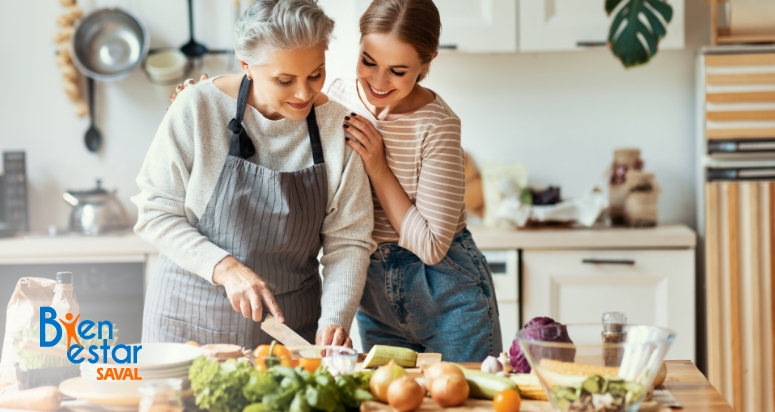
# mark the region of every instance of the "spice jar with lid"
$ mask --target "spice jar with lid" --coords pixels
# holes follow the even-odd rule
[[[149,381],[143,384],[138,390],[138,395],[140,398],[139,412],[183,412],[184,408],[182,400],[182,380],[177,378]]]
[[[603,314],[602,322],[603,324],[602,340],[604,344],[621,344],[626,341],[627,333],[625,329],[627,322],[627,318],[625,314],[620,312],[608,312]],[[603,353],[604,363],[606,367],[619,367],[621,363],[623,355],[623,349],[622,345],[604,345]]]

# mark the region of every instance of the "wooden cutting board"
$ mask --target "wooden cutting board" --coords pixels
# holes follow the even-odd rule
[[[450,411],[471,412],[493,412],[492,401],[468,399],[463,406],[452,408],[443,408],[439,406],[430,398],[426,398],[421,406],[416,411],[434,412],[446,410]],[[520,409],[521,412],[554,412],[554,410],[548,402],[523,400]],[[396,412],[398,411],[388,405],[372,401],[362,403],[360,410],[362,412]]]
[[[471,412],[494,412],[492,401],[468,399],[463,406],[452,408],[443,408],[439,406],[430,398],[426,398],[421,406],[415,411],[433,412],[448,411]],[[520,408],[520,412],[556,412],[548,401],[541,401],[523,400]],[[360,412],[399,412],[388,405],[373,401],[361,403]],[[643,403],[638,412],[667,412],[671,410],[654,402]]]

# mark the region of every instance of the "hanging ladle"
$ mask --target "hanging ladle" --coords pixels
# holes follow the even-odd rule
[[[89,151],[96,152],[101,148],[102,138],[100,132],[95,126],[94,93],[94,79],[87,76],[88,82],[90,126],[87,131],[84,138],[85,144]]]
[[[196,41],[194,35],[193,0],[188,0],[189,35],[189,41],[180,48],[181,52],[182,52],[191,59],[200,59],[206,54],[229,54],[233,53],[233,50],[215,50],[209,49],[203,44]]]

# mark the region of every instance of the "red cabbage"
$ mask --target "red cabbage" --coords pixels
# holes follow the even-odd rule
[[[565,326],[548,317],[536,317],[523,326],[525,331],[522,336],[528,339],[539,341],[569,343],[573,343],[569,336]],[[569,362],[573,362],[575,358],[575,348],[556,348],[535,346],[531,349],[531,353],[534,359],[539,359],[546,358]],[[531,367],[516,338],[515,338],[510,349],[510,361],[515,373],[531,373]]]

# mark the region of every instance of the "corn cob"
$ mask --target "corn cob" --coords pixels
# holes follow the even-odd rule
[[[618,376],[619,368],[617,367],[607,367],[560,361],[545,358],[540,360],[539,368],[566,375],[585,376],[591,376],[595,375],[603,377],[610,376]]]
[[[541,400],[546,401],[548,399],[536,375],[528,374],[512,374],[509,378],[516,383],[521,397],[526,399]]]

